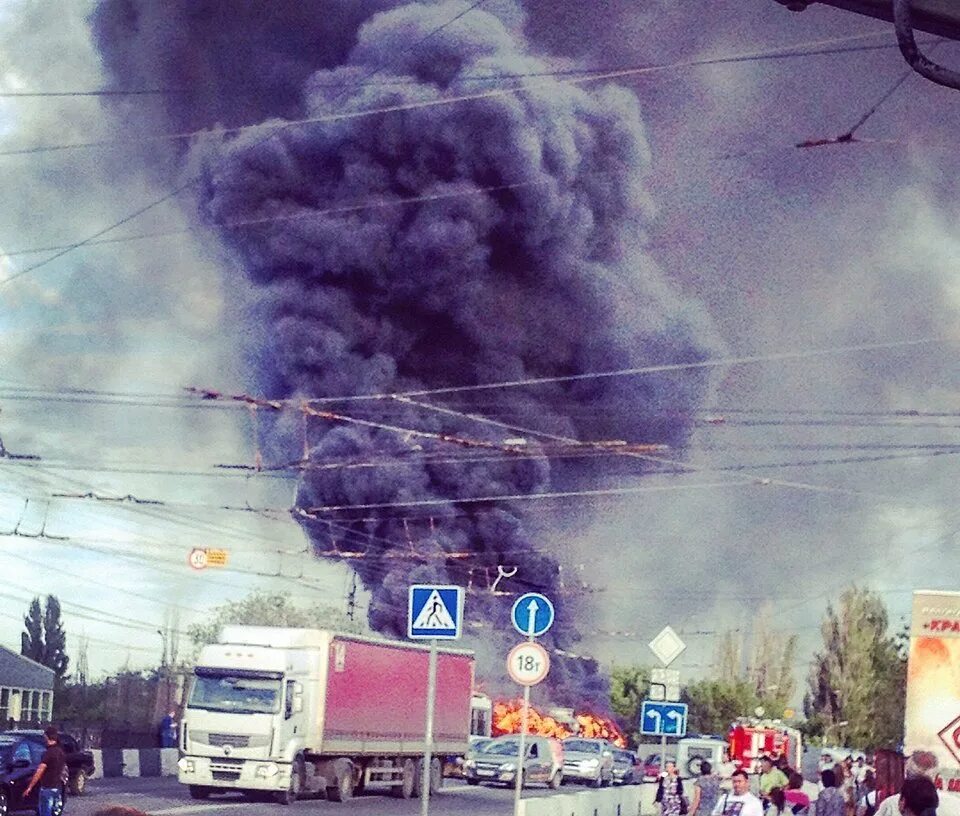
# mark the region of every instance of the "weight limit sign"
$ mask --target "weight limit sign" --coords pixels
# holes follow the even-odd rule
[[[550,660],[548,652],[539,644],[535,642],[523,642],[514,647],[509,653],[507,659],[507,667],[510,677],[518,684],[524,686],[534,686],[543,681],[549,672]]]

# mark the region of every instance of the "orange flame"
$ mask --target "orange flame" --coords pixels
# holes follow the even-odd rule
[[[561,740],[571,736],[605,739],[624,749],[627,744],[625,737],[613,720],[587,712],[575,714],[574,723],[562,722],[551,716],[543,714],[531,705],[528,714],[527,733],[554,738]],[[520,733],[522,718],[522,700],[499,701],[493,707],[492,728],[493,736]]]

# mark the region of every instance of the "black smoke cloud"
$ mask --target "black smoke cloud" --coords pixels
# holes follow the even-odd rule
[[[277,221],[221,232],[250,283],[250,317],[260,390],[276,397],[331,397],[559,376],[705,358],[717,349],[710,323],[694,305],[682,301],[643,248],[652,209],[645,178],[649,160],[637,99],[622,88],[581,89],[556,83],[518,94],[285,129],[266,139],[261,131],[196,146],[190,163],[203,169],[198,211],[210,225],[279,217]],[[178,7],[171,19],[189,31],[167,31],[162,39],[130,2],[106,2],[95,19],[108,66],[170,86],[202,77],[202,92],[168,97],[159,112],[174,127],[249,122],[259,116],[309,117],[434,100],[456,92],[458,78],[473,74],[541,72],[548,66],[533,56],[508,15],[475,10],[434,34],[466,4],[412,4],[374,15],[355,32],[349,19],[317,10],[318,22],[281,4],[268,26],[257,28],[245,4],[222,36],[202,37],[189,26],[194,5]],[[363,549],[366,557],[351,562],[372,594],[369,617],[375,630],[403,634],[408,584],[447,579],[485,591],[501,564],[520,567],[509,589],[536,589],[558,598],[559,623],[551,639],[560,648],[575,644],[577,595],[566,593],[542,505],[520,500],[457,501],[466,496],[519,496],[593,482],[587,465],[559,464],[532,440],[526,456],[486,455],[389,431],[312,419],[306,428],[311,462],[377,462],[377,467],[307,469],[298,485],[298,507],[392,505],[319,514],[303,521],[318,553]],[[623,438],[681,447],[690,431],[683,417],[700,404],[710,385],[706,373],[599,379],[469,394],[455,404],[514,425],[587,440]],[[394,402],[334,406],[367,419],[496,444],[517,433]],[[571,704],[604,701],[604,688],[593,663],[560,660],[551,676],[554,700]],[[508,630],[509,601],[481,591],[468,600],[468,619],[483,626]],[[252,31],[262,45],[239,77],[220,77],[225,44]],[[280,55],[270,48],[286,24],[310,31]],[[233,102],[209,99],[208,90],[230,86],[253,74]],[[333,26],[333,45],[306,58],[300,48]],[[378,206],[334,216],[311,215],[317,211],[366,202]],[[225,9],[208,3],[205,22]],[[174,44],[161,58],[159,42]]]

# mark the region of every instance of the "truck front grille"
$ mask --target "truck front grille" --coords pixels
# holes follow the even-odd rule
[[[219,747],[223,747],[228,745],[234,748],[245,748],[250,746],[250,735],[230,734],[210,733],[208,737],[208,744]]]
[[[213,773],[221,772],[239,775],[244,761],[243,759],[238,759],[218,758],[210,762],[210,768]]]
[[[240,771],[224,771],[212,770],[212,776],[215,781],[237,781],[240,776]]]

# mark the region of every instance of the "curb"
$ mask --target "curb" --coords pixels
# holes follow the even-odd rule
[[[90,779],[128,777],[156,777],[177,775],[178,748],[152,748],[150,749],[96,749],[92,751],[95,769]]]

